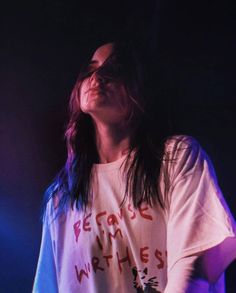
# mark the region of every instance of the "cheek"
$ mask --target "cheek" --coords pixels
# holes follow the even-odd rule
[[[131,102],[130,99],[129,95],[126,90],[124,86],[121,86],[120,91],[120,102],[119,100],[120,104],[121,110],[124,116],[127,118],[129,117],[132,110]]]
[[[116,85],[115,87],[114,85],[113,91],[116,103],[117,104],[118,104],[123,111],[126,112],[126,111],[129,107],[129,99],[128,94],[123,85]]]

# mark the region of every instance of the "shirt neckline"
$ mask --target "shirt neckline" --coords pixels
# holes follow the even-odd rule
[[[125,160],[127,158],[127,154],[124,155],[120,158],[119,159],[109,163],[101,163],[93,164],[93,169],[97,171],[98,172],[106,172],[120,168],[122,164]]]

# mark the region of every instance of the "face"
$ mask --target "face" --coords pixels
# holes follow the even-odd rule
[[[97,119],[101,119],[108,122],[117,122],[123,119],[124,120],[127,115],[127,93],[121,79],[115,79],[107,78],[102,74],[99,73],[99,69],[106,69],[106,64],[104,63],[111,54],[114,46],[110,43],[102,46],[97,49],[92,57],[88,66],[88,72],[90,72],[89,76],[84,79],[81,85],[80,90],[80,107],[83,112],[89,114],[92,118]]]

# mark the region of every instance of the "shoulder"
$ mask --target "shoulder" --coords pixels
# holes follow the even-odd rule
[[[164,151],[164,155],[163,159],[170,162],[175,163],[177,163],[183,161],[188,160],[191,158],[195,160],[201,157],[205,157],[206,155],[200,144],[194,137],[186,135],[173,135],[175,136],[168,137],[165,142]]]
[[[200,144],[199,143],[194,137],[186,135],[175,135],[168,137],[165,142],[165,153],[171,154],[173,155],[177,153],[177,152],[181,152],[189,150],[195,150],[201,148]]]
[[[200,144],[194,137],[185,135],[175,135],[168,138],[165,143],[163,161],[163,165],[166,166],[168,172],[171,177],[175,178],[179,175],[184,176],[198,171],[202,172],[204,168],[205,163],[209,163],[208,156],[202,148]]]

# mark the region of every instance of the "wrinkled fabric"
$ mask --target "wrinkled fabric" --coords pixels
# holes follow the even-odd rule
[[[94,165],[93,174],[92,199],[85,212],[70,208],[55,218],[56,197],[48,202],[45,220],[43,226],[43,233],[39,259],[34,284],[33,292],[81,292],[98,293],[166,292],[183,292],[188,277],[181,271],[188,266],[192,266],[190,256],[197,254],[218,244],[228,237],[235,237],[235,222],[220,191],[211,162],[200,146],[193,138],[185,136],[176,136],[169,139],[166,144],[159,182],[160,192],[164,199],[165,205],[164,209],[157,205],[151,207],[143,203],[139,209],[134,208],[132,202],[128,200],[121,206],[125,190],[125,179],[123,175],[123,167],[124,157],[112,163]],[[197,285],[203,293],[224,293],[224,280],[223,275],[217,282],[210,286],[201,279]],[[222,259],[215,259],[220,263]]]

